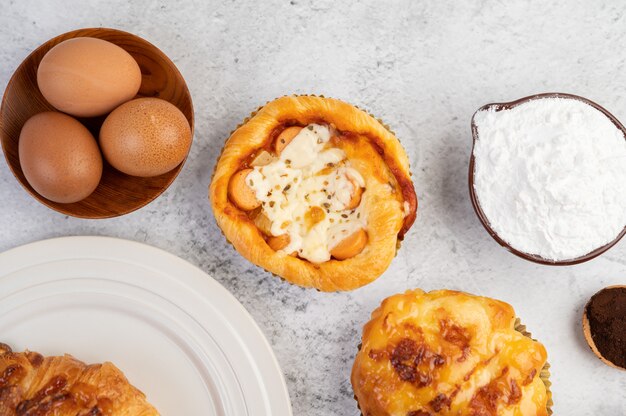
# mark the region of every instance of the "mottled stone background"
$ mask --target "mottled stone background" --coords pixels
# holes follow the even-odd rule
[[[473,112],[484,103],[514,99],[537,92],[556,91],[575,93],[595,100],[626,122],[626,7],[611,1],[328,1],[239,1],[3,0],[0,9],[0,86],[2,90],[23,58],[42,42],[58,34],[81,27],[105,26],[131,31],[151,41],[172,58],[188,81],[196,111],[196,133],[190,156],[180,176],[164,195],[147,207],[121,218],[93,222],[63,216],[34,201],[16,182],[5,163],[0,163],[0,250],[45,238],[69,235],[107,235],[145,242],[172,252],[205,270],[235,295],[251,313],[270,340],[285,374],[296,416],[357,415],[349,374],[363,324],[383,297],[415,287],[460,289],[509,301],[536,337],[547,345],[552,366],[556,415],[626,415],[626,374],[601,365],[585,346],[580,327],[581,310],[588,297],[605,285],[626,283],[626,240],[599,259],[575,267],[550,267],[532,264],[509,254],[488,236],[475,216],[468,198],[467,167],[471,144],[469,124]],[[379,280],[355,292],[326,294],[289,285],[244,261],[225,241],[216,226],[207,201],[207,186],[219,151],[227,135],[248,113],[271,98],[292,93],[314,93],[337,97],[363,107],[386,120],[408,149],[420,204],[417,221],[389,270]]]

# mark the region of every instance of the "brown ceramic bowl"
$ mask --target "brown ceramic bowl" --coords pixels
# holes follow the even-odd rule
[[[604,357],[597,347],[592,337],[590,325],[588,317],[588,309],[591,299],[585,306],[583,311],[582,322],[583,334],[587,343],[594,354],[605,364],[611,367],[626,371],[626,368],[621,367],[616,365],[612,362]],[[622,288],[626,288],[626,286],[622,285],[613,285],[600,290],[596,294],[608,289]]]
[[[191,96],[183,78],[172,61],[155,46],[139,37],[119,30],[103,28],[88,28],[65,33],[46,42],[29,55],[16,70],[9,82],[0,109],[0,137],[6,161],[18,181],[32,196],[45,205],[63,214],[83,218],[108,218],[127,214],[144,206],[160,195],[174,180],[182,168],[184,161],[171,171],[156,177],[144,178],[129,176],[118,171],[104,161],[102,177],[97,189],[87,198],[75,203],[64,204],[51,201],[38,194],[28,183],[21,169],[18,154],[18,144],[21,128],[31,116],[44,111],[57,111],[44,99],[37,86],[37,68],[42,58],[52,47],[65,40],[77,37],[93,37],[106,40],[121,47],[133,56],[138,63],[142,73],[142,82],[137,97],[157,97],[168,101],[178,107],[188,119],[193,136],[194,118]],[[79,119],[97,139],[100,127],[106,116]]]
[[[626,225],[618,236],[612,241],[604,246],[600,247],[585,255],[577,258],[557,261],[546,259],[540,256],[523,252],[516,249],[503,240],[491,227],[488,219],[482,209],[475,193],[474,184],[474,147],[473,145],[469,166],[469,189],[471,202],[477,215],[484,227],[495,241],[512,253],[524,259],[538,263],[548,265],[558,265],[562,266],[578,264],[588,261],[600,255],[605,252],[617,243],[626,233]],[[624,133],[626,140],[626,129],[614,116],[601,106],[585,98],[571,94],[561,93],[543,93],[522,98],[514,101],[502,103],[493,103],[485,105],[478,109],[472,118],[471,125],[473,140],[473,144],[475,145],[478,135],[477,127],[474,120],[474,116],[481,111],[493,108],[497,111],[507,110],[532,100],[544,98],[559,98],[579,100],[593,107],[601,112],[609,118],[615,125],[619,129]]]

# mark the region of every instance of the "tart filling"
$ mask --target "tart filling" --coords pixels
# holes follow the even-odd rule
[[[328,125],[312,123],[303,128],[294,126],[284,129],[274,142],[274,155],[265,150],[255,156],[248,168],[240,170],[231,180],[229,194],[234,203],[244,210],[252,211],[255,224],[267,237],[267,242],[274,250],[296,255],[313,263],[322,263],[334,258],[340,260],[352,257],[362,251],[367,242],[367,217],[360,201],[365,187],[365,180],[359,172],[352,167],[343,150],[333,145],[335,131]]]
[[[408,156],[395,136],[384,124],[369,114],[345,102],[330,98],[311,96],[286,96],[267,103],[256,111],[231,133],[220,155],[209,190],[209,196],[216,221],[226,238],[244,258],[291,283],[324,291],[351,290],[369,283],[379,277],[394,259],[401,241],[416,219],[417,199],[410,175]]]

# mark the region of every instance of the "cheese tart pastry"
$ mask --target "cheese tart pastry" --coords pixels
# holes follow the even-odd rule
[[[371,282],[385,271],[395,255],[399,242],[415,220],[417,201],[410,175],[408,158],[396,137],[374,117],[341,100],[312,96],[291,96],[277,99],[262,107],[233,132],[227,141],[217,164],[210,188],[210,199],[217,222],[226,237],[245,258],[292,283],[325,291],[350,290]]]
[[[351,379],[356,398],[363,416],[545,416],[550,414],[551,399],[546,363],[547,355],[544,346],[531,338],[523,326],[519,325],[512,307],[501,301],[448,290],[443,290],[426,293],[419,289],[388,297],[372,314],[371,319],[364,327],[361,346],[354,363]]]
[[[45,357],[35,352],[14,353],[6,344],[0,344],[0,415],[5,416],[158,416],[158,412],[147,402],[144,394],[130,384],[121,371],[110,363],[88,365],[68,355],[60,357]]]

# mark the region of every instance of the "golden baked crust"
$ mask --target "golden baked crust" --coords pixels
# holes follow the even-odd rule
[[[504,302],[453,291],[443,290],[426,293],[418,289],[389,297],[372,314],[371,320],[364,327],[361,347],[354,362],[351,381],[360,408],[364,416],[546,416],[549,397],[544,383],[539,376],[546,362],[547,356],[544,346],[514,329],[516,319],[513,308]]]
[[[374,280],[386,270],[396,253],[398,242],[415,221],[417,201],[410,176],[408,157],[396,137],[375,118],[351,105],[335,99],[312,96],[290,96],[277,99],[267,104],[235,131],[227,141],[218,162],[210,188],[210,199],[217,222],[226,237],[241,255],[253,263],[295,284],[306,287],[314,287],[323,291],[350,290],[364,285]],[[263,235],[246,213],[233,204],[228,198],[228,186],[230,178],[244,166],[254,152],[267,147],[276,135],[277,129],[290,125],[304,126],[310,123],[329,123],[344,134],[336,145],[344,150],[352,166],[364,177],[366,184],[362,203],[368,215],[367,225],[368,243],[360,254],[342,261],[332,260],[317,264],[273,250],[267,244]]]
[[[144,394],[130,384],[121,371],[110,363],[87,365],[69,355],[61,357],[45,357],[35,352],[13,353],[8,346],[0,343],[0,415],[7,416],[157,416],[158,412],[147,402]]]

